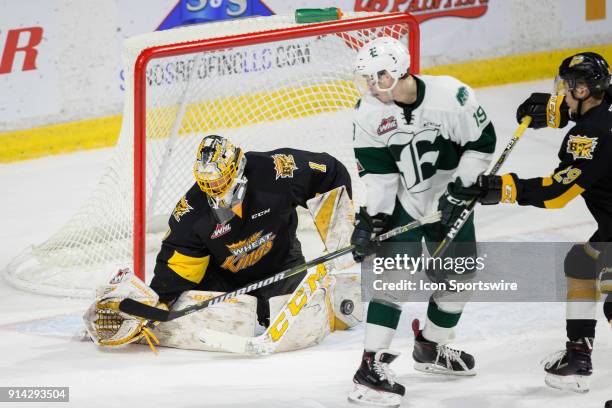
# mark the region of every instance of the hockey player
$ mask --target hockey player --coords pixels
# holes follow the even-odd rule
[[[558,154],[560,162],[551,176],[526,179],[521,179],[514,172],[500,176],[483,176],[478,181],[478,186],[484,189],[484,194],[480,200],[483,204],[514,203],[552,209],[561,208],[581,194],[598,227],[587,243],[574,245],[566,256],[564,264],[568,290],[567,295],[566,327],[568,340],[565,350],[554,354],[545,360],[546,382],[551,387],[583,392],[589,391],[587,379],[592,373],[591,354],[595,333],[597,300],[599,296],[597,281],[600,274],[602,292],[612,292],[610,245],[612,241],[612,117],[612,101],[609,65],[602,56],[591,52],[583,52],[567,58],[560,65],[555,84],[556,94],[533,93],[517,110],[517,121],[527,115],[532,117],[531,128],[564,127],[570,120],[575,122],[564,138]],[[608,320],[612,320],[612,295],[609,294],[603,308]]]
[[[232,291],[304,262],[300,243],[296,235],[298,218],[296,206],[306,206],[307,200],[336,188],[344,187],[350,198],[351,182],[349,174],[343,164],[326,153],[315,153],[287,148],[266,152],[245,152],[221,136],[211,135],[204,138],[199,147],[194,168],[196,182],[179,201],[169,219],[169,229],[163,239],[150,287],[154,294],[143,288],[145,304],[158,302],[168,305],[187,294],[196,294],[187,299],[192,302],[224,292]],[[225,330],[254,324],[255,320],[250,311],[256,302],[256,316],[261,325],[267,327],[270,319],[270,299],[292,293],[300,283],[305,274],[300,274],[250,292],[249,301],[224,302],[202,311],[212,314],[208,318],[217,320]],[[124,342],[140,337],[142,326],[138,320],[128,334],[120,333]],[[244,323],[234,324],[226,313],[245,316]],[[181,339],[169,339],[170,345],[182,347]],[[183,334],[179,337],[195,337],[197,346],[197,332],[192,336]],[[325,314],[324,321],[329,323],[330,317]],[[141,292],[136,300],[144,300]],[[194,312],[189,318],[199,314]]]
[[[357,56],[355,70],[358,80],[366,79],[367,91],[358,104],[354,124],[354,149],[361,177],[367,189],[367,203],[356,216],[356,225],[351,241],[355,246],[354,257],[358,262],[373,251],[372,239],[376,234],[440,210],[442,214],[441,221],[398,236],[393,241],[411,243],[404,246],[411,257],[420,257],[423,240],[431,254],[474,194],[465,188],[473,184],[489,165],[496,141],[494,127],[470,88],[456,79],[445,76],[417,76],[409,74],[410,58],[405,45],[390,37],[381,37],[363,46]],[[361,364],[353,379],[355,385],[348,400],[387,406],[398,406],[406,388],[395,380],[388,366],[399,355],[389,350],[400,317],[401,307],[391,296],[381,294],[370,300],[368,308],[364,350]],[[468,298],[467,294],[438,291],[430,298],[425,326],[420,330],[418,320],[413,321],[415,369],[422,371],[452,375],[474,375],[474,358],[466,352],[450,348],[447,344],[453,337],[453,332]],[[476,256],[474,223],[471,217],[454,240],[463,244],[451,248],[444,256]],[[474,274],[466,273],[465,279]]]

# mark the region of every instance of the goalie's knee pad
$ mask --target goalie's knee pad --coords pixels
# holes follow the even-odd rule
[[[333,286],[333,279],[327,278],[325,284],[314,292],[309,301],[304,304],[299,303],[289,307],[292,314],[295,310],[295,320],[292,326],[286,330],[288,316],[280,312],[291,300],[292,294],[276,296],[269,299],[271,321],[270,328],[280,338],[275,352],[281,352],[301,349],[318,344],[332,331],[334,324],[333,308],[331,298],[331,290]]]
[[[564,272],[566,277],[577,279],[597,279],[596,263],[598,255],[598,251],[593,248],[588,244],[577,244],[573,246],[567,254],[564,261]]]
[[[199,333],[204,329],[216,330],[247,337],[254,335],[257,318],[257,299],[249,295],[242,295],[217,304],[213,307],[202,309],[177,319],[159,324],[154,332],[161,344],[159,345],[178,348],[211,351],[217,351],[199,340]],[[219,295],[224,292],[200,291],[188,291],[183,293],[172,306],[171,310],[179,310]]]

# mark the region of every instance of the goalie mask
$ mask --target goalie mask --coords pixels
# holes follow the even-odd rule
[[[391,37],[380,37],[364,45],[358,53],[355,62],[354,73],[356,77],[357,85],[360,90],[371,89],[373,88],[380,92],[385,92],[389,95],[400,79],[404,77],[409,73],[410,63],[410,56],[406,45]],[[393,82],[390,87],[382,89],[379,86],[379,75],[386,72],[393,78]]]
[[[243,175],[246,162],[246,158],[243,151],[228,140],[220,136],[214,135],[204,137],[198,149],[196,161],[194,165],[194,175],[199,187],[206,195],[209,203],[220,223],[229,221],[243,200],[247,180]]]

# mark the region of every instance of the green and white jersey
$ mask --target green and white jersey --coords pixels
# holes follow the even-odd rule
[[[438,199],[445,190],[448,183],[460,177],[464,185],[472,185],[489,166],[495,147],[496,138],[494,128],[486,113],[477,101],[473,90],[456,79],[448,76],[423,76],[415,77],[417,85],[417,99],[414,104],[382,103],[369,93],[358,104],[354,124],[354,148],[360,176],[366,187],[368,213],[372,215],[379,213],[392,214],[397,198],[407,213],[414,218],[428,215],[437,209]]]

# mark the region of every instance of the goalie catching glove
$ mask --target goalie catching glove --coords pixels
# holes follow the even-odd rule
[[[159,344],[158,340],[152,333],[149,327],[155,323],[142,318],[130,315],[119,310],[119,303],[124,299],[129,298],[147,305],[161,307],[166,306],[158,303],[158,295],[135,275],[129,268],[123,268],[114,274],[108,284],[96,289],[96,299],[83,316],[86,330],[96,345],[112,347],[132,343],[144,338],[154,352],[156,352],[154,344]]]

